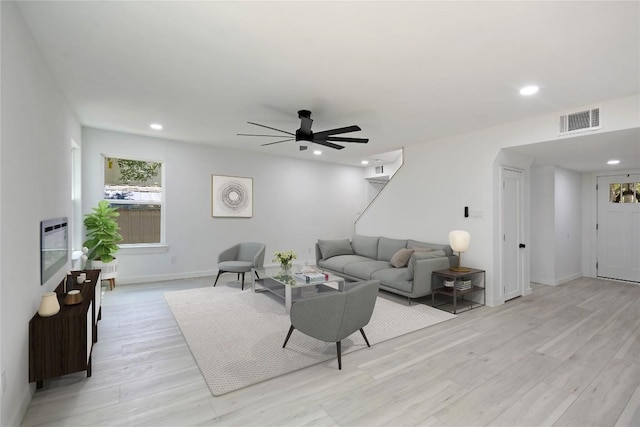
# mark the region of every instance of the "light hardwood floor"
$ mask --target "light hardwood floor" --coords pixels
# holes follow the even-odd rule
[[[345,355],[341,372],[333,360],[218,397],[212,397],[162,295],[166,291],[212,285],[213,277],[117,287],[112,292],[104,288],[103,316],[99,326],[99,341],[93,349],[93,376],[88,379],[80,373],[46,381],[43,389],[36,392],[23,421],[24,426],[46,425],[225,426],[518,426],[640,426],[640,285],[584,278],[556,287],[534,285],[534,293],[495,308],[484,307],[460,314],[456,319]]]

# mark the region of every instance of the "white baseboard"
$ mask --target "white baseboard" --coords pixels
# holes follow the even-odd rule
[[[24,393],[22,397],[18,402],[15,398],[11,399],[12,407],[9,409],[13,410],[7,414],[1,415],[8,418],[8,425],[13,426],[17,426],[21,425],[28,408],[33,396],[36,391],[36,383],[30,383],[28,387],[24,388]],[[8,401],[7,396],[3,396],[4,399]]]
[[[187,279],[201,277],[215,276],[217,274],[217,270],[212,270],[208,271],[188,272],[167,274],[157,275],[135,276],[124,277],[120,276],[115,280],[119,284],[125,284],[146,283],[150,282],[174,280]]]
[[[503,299],[497,300],[490,297],[485,299],[485,305],[491,307],[495,307],[504,304],[504,300]],[[486,296],[486,288],[485,290],[485,298]]]
[[[584,276],[580,273],[574,273],[570,275],[562,278],[541,278],[531,279],[531,283],[537,283],[552,286],[558,286]]]
[[[554,285],[560,285],[566,283],[581,277],[583,276],[579,273],[575,273],[573,274],[572,274],[563,278],[557,279],[555,281]]]

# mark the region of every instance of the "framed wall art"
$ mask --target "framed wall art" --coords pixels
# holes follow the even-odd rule
[[[253,215],[253,178],[217,175],[211,175],[211,207],[212,217],[228,217],[251,218]]]

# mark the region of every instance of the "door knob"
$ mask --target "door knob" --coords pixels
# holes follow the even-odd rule
[[[520,243],[519,246],[519,248],[526,248],[526,245],[522,243]]]

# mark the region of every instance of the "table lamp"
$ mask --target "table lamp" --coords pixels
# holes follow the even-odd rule
[[[458,266],[449,268],[450,270],[458,272],[468,272],[471,270],[465,267],[461,267],[461,253],[467,251],[469,247],[470,241],[470,233],[466,231],[460,230],[454,230],[449,233],[449,241],[453,251],[458,252]]]

